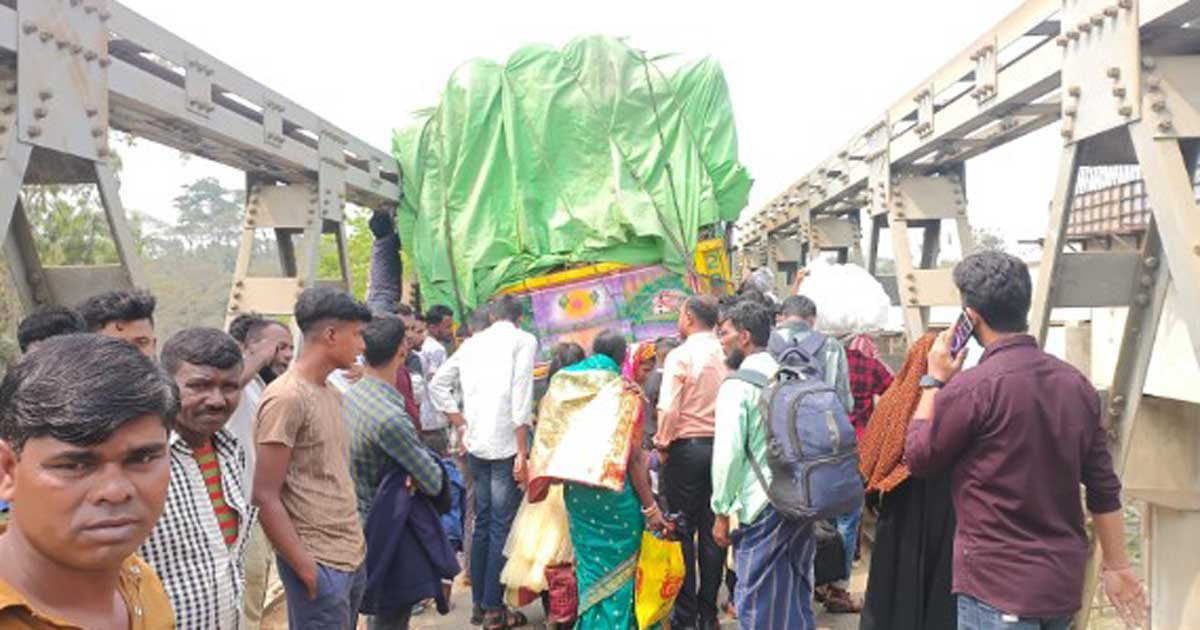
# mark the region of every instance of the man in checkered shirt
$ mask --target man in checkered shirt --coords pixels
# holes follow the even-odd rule
[[[181,409],[169,439],[170,481],[165,511],[139,552],[162,579],[181,630],[238,630],[245,583],[243,558],[256,511],[247,500],[249,488],[244,478],[245,450],[234,435],[223,428],[239,404],[242,355],[238,342],[222,331],[210,328],[190,328],[175,335],[162,347],[161,364],[179,387]]]

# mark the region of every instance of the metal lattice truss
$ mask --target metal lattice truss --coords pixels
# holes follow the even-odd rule
[[[1169,292],[1191,338],[1191,355],[1200,361],[1200,214],[1193,185],[1200,134],[1200,0],[1030,0],[891,107],[832,156],[739,224],[735,241],[741,267],[795,263],[812,251],[831,250],[862,260],[860,221],[868,221],[873,234],[866,264],[875,272],[880,233],[889,230],[896,261],[896,276],[882,279],[905,314],[905,324],[911,339],[927,328],[930,307],[960,305],[949,269],[937,267],[939,230],[951,221],[965,250],[972,246],[965,191],[965,160],[1060,121],[1063,146],[1031,315],[1033,332],[1044,340],[1052,307],[1129,307],[1106,413],[1118,465],[1129,493],[1150,502],[1148,559],[1154,628],[1200,628],[1200,556],[1187,550],[1200,526],[1200,405],[1143,397],[1154,340]],[[1063,249],[1079,169],[1095,165],[1134,165],[1140,170],[1153,213],[1140,251],[1067,253]],[[925,237],[919,260],[913,260],[909,240],[910,228],[921,228]],[[1086,605],[1078,626],[1086,628]]]
[[[336,234],[341,258],[341,285],[349,285],[342,224],[344,202],[380,209],[393,208],[399,197],[399,168],[390,157],[118,3],[105,0],[0,0],[0,151],[0,237],[24,309],[46,304],[71,304],[100,290],[141,285],[143,279],[109,159],[108,129],[117,129],[246,171],[248,179],[246,216],[230,301],[230,314],[249,309],[271,314],[290,314],[297,291],[316,282],[317,250],[323,234]],[[41,264],[20,199],[22,184],[81,184],[96,183],[121,263],[94,267],[52,267]],[[278,241],[284,278],[248,278],[255,233],[260,229],[272,230]],[[299,256],[292,239],[301,236]]]

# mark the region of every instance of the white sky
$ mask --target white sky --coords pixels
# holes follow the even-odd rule
[[[688,56],[712,55],[722,63],[730,86],[739,131],[741,159],[756,179],[749,208],[757,208],[838,148],[907,90],[917,84],[1018,5],[1018,0],[869,0],[766,2],[723,2],[663,0],[464,2],[402,2],[390,0],[343,0],[335,3],[288,0],[206,0],[202,2],[124,0],[125,4],[271,88],[379,148],[390,152],[391,129],[405,125],[412,110],[434,105],[453,68],[473,57],[502,60],[521,45],[538,42],[560,45],[578,35],[598,33],[631,37],[633,44],[652,53],[678,52]],[[979,226],[1002,230],[1009,239],[1043,237],[1057,154],[1057,131],[1053,127],[968,164],[968,191],[972,222]],[[175,215],[170,202],[184,184],[204,175],[217,175],[228,187],[242,187],[242,174],[198,158],[182,161],[177,151],[143,141],[125,152],[122,197],[127,207],[168,221]]]

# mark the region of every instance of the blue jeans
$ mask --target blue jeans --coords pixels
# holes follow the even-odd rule
[[[285,591],[287,605],[288,627],[292,630],[354,630],[357,625],[358,612],[365,588],[366,578],[365,564],[353,572],[345,572],[319,564],[317,580],[318,594],[317,599],[309,599],[305,584],[281,556],[277,556],[277,570]]]
[[[1032,618],[1006,614],[971,596],[957,594],[958,630],[1069,630],[1072,621],[1071,617],[1055,618]]]
[[[473,603],[481,605],[485,611],[503,610],[503,589],[499,580],[504,563],[503,550],[521,499],[521,494],[513,476],[514,457],[497,460],[487,460],[468,454],[467,461],[475,483],[475,522],[471,553],[471,574]]]
[[[858,541],[858,531],[862,514],[863,506],[860,504],[851,511],[836,518],[836,526],[839,534],[842,539],[845,552],[846,573],[847,577],[845,581],[847,586],[853,572],[853,567]]]

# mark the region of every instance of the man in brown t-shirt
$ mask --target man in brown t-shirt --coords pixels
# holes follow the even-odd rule
[[[292,366],[265,389],[255,421],[256,465],[253,500],[259,507],[263,529],[278,554],[278,570],[286,592],[289,628],[307,630],[350,630],[356,627],[358,609],[365,584],[364,540],[356,509],[356,501],[348,463],[348,430],[343,420],[340,394],[325,382],[332,370],[351,368],[364,348],[360,327],[372,318],[366,307],[344,292],[327,287],[304,290],[295,307],[295,319],[303,336],[303,350]]]

